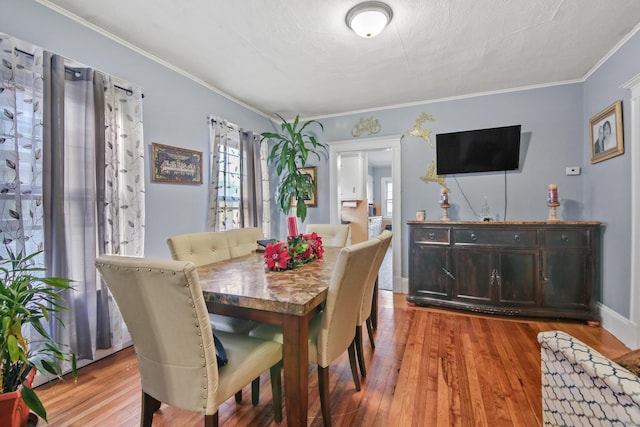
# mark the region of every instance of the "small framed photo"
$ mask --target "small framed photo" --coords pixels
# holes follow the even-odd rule
[[[202,184],[202,152],[164,145],[152,143],[152,181],[157,182],[188,184]]]
[[[593,164],[620,155],[624,153],[624,138],[622,120],[622,101],[618,100],[590,119],[590,125],[591,163]]]
[[[317,167],[307,167],[297,169],[303,174],[307,174],[311,176],[311,178],[315,185],[313,195],[312,193],[311,197],[305,198],[305,204],[309,207],[317,207],[317,185],[318,187],[317,178]],[[297,206],[297,201],[292,198],[292,206]]]

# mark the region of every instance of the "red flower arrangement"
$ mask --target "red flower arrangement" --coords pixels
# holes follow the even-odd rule
[[[302,234],[295,236],[290,236],[286,242],[275,242],[266,246],[264,256],[266,269],[274,271],[282,271],[296,268],[299,265],[305,264],[313,260],[322,258],[324,250],[322,246],[322,238],[314,232],[310,234]]]

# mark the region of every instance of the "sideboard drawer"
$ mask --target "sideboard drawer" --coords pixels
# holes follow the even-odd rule
[[[435,243],[444,244],[449,244],[450,240],[450,229],[448,228],[417,227],[412,229],[414,243],[423,244]]]
[[[559,230],[544,230],[544,246],[548,248],[575,247],[589,247],[589,231],[584,229],[581,230],[565,229]]]
[[[453,239],[455,245],[490,245],[516,247],[529,247],[538,245],[537,236],[537,231],[528,229],[516,230],[500,230],[483,227],[484,228],[466,229],[455,229]]]

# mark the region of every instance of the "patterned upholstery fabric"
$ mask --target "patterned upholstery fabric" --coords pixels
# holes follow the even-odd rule
[[[580,341],[561,331],[548,331],[538,334],[538,340],[541,345],[542,397],[543,422],[545,426],[640,426],[640,379],[619,365],[610,360]]]

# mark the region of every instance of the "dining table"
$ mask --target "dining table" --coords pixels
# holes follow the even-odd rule
[[[205,302],[209,312],[229,316],[247,319],[269,324],[278,325],[283,328],[283,364],[286,420],[289,426],[307,426],[309,370],[308,335],[309,320],[319,311],[322,304],[326,299],[331,277],[341,248],[326,247],[322,257],[289,270],[279,271],[268,270],[265,266],[264,253],[259,252],[202,266],[197,269]]]

